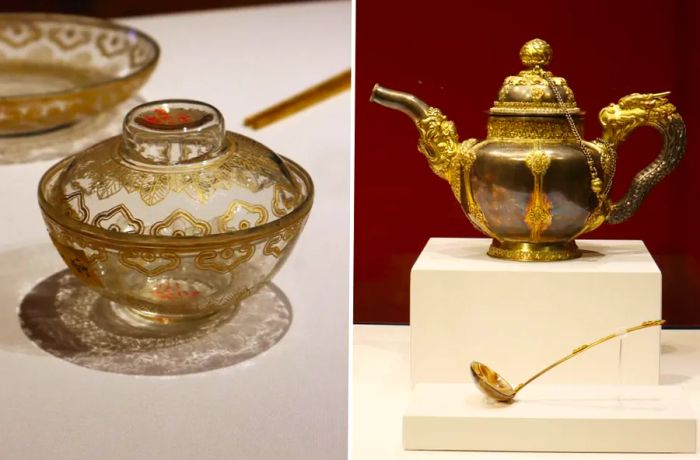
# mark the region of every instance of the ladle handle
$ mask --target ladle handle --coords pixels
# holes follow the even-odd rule
[[[524,387],[545,373],[575,356],[593,347],[620,336],[643,329],[650,327],[663,325],[666,321],[662,319],[661,320],[647,321],[644,322],[639,325],[620,331],[608,335],[590,343],[582,345],[574,349],[572,353],[560,359],[537,373],[524,382],[518,385],[515,389],[515,393],[519,392]]]

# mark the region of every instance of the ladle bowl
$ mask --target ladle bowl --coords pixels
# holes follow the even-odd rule
[[[516,391],[509,383],[496,372],[486,365],[475,360],[470,366],[471,373],[478,388],[487,396],[501,402],[509,402],[515,397]]]

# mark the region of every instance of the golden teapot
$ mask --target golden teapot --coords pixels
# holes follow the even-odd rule
[[[669,93],[631,94],[601,110],[598,117],[603,128],[601,137],[592,141],[582,140],[583,116],[565,79],[555,76],[544,68],[551,60],[552,50],[544,40],[534,38],[520,49],[520,60],[526,68],[516,76],[507,77],[489,114],[486,140],[468,139],[460,142],[454,125],[440,111],[409,94],[375,86],[370,100],[403,112],[415,120],[420,136],[419,149],[426,157],[433,172],[447,180],[471,223],[479,230],[493,239],[487,255],[499,258],[526,261],[550,261],[571,259],[581,256],[574,239],[580,235],[593,230],[604,222],[619,223],[628,219],[638,208],[650,189],[675,168],[685,152],[686,136],[683,120],[666,97]],[[652,126],[662,134],[664,141],[662,151],[652,163],[635,176],[628,191],[619,202],[612,202],[608,197],[615,172],[618,146],[636,127]]]

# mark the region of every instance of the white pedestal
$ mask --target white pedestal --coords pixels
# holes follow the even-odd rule
[[[411,276],[411,382],[456,383],[470,379],[468,365],[473,360],[484,362],[518,382],[577,347],[611,332],[661,317],[661,273],[641,241],[578,240],[578,245],[585,252],[582,258],[560,262],[517,262],[490,258],[486,253],[490,240],[432,238],[412,268]],[[543,377],[541,381],[553,383],[630,384],[654,385],[658,383],[659,367],[659,328],[650,328],[626,336],[622,342],[614,340],[586,352]]]
[[[500,451],[687,453],[695,452],[696,420],[685,394],[680,387],[661,386],[542,385],[538,383],[524,389],[514,404],[494,403],[486,399],[472,384],[418,384],[414,389],[409,407],[404,416],[403,427],[404,448],[411,450],[467,450]]]

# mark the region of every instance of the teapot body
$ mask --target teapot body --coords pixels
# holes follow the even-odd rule
[[[517,260],[561,260],[576,257],[579,253],[573,241],[575,237],[594,228],[605,204],[590,187],[590,171],[586,156],[571,131],[565,118],[560,116],[544,117],[490,116],[487,139],[474,145],[464,154],[469,160],[454,165],[462,170],[451,174],[455,195],[471,222],[481,231],[495,239],[488,255]],[[610,163],[608,150],[592,143],[587,143],[588,152],[605,186],[610,179],[605,173],[603,163]],[[583,129],[579,118],[579,133]]]
[[[489,118],[487,139],[480,142],[472,139],[459,143],[451,123],[434,108],[419,122],[420,146],[433,171],[448,181],[465,214],[476,228],[494,240],[487,254],[495,257],[516,260],[554,261],[574,258],[581,255],[573,241],[578,235],[594,229],[604,221],[610,206],[606,196],[614,173],[615,155],[611,147],[602,142],[578,141],[564,116],[511,116],[493,115]],[[591,186],[592,168],[596,177],[601,178],[600,189],[596,190]],[[583,131],[582,117],[571,118],[579,133]]]

